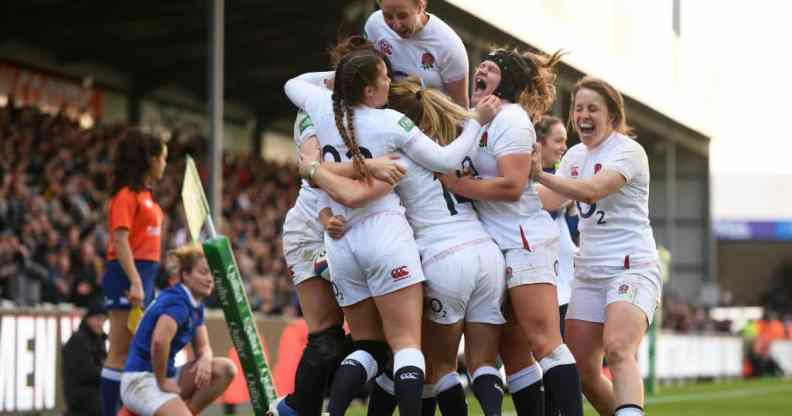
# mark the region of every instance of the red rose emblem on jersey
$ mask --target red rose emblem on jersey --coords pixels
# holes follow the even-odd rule
[[[479,144],[479,147],[486,147],[487,145],[488,137],[488,133],[486,130],[481,136]]]
[[[570,167],[570,174],[572,177],[576,177],[579,175],[579,171],[578,166],[574,165]]]
[[[392,47],[389,42],[386,41],[388,40],[382,39],[378,42],[378,47],[382,53],[384,53],[387,55],[392,55]]]
[[[594,167],[594,172],[595,174],[599,172],[601,170],[602,166],[602,164],[598,163],[596,163]]]
[[[621,295],[627,294],[627,293],[629,290],[629,286],[626,284],[621,284],[618,289],[618,293]]]
[[[425,52],[422,56],[421,59],[421,63],[422,67],[426,70],[432,69],[433,68],[435,63],[435,59],[433,55],[429,52]]]

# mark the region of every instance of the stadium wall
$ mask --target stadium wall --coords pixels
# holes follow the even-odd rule
[[[30,309],[0,310],[0,399],[0,415],[37,414],[61,414],[64,410],[61,370],[61,348],[79,326],[81,320],[76,311]],[[742,341],[738,336],[680,335],[664,332],[660,336],[657,347],[657,377],[662,381],[682,380],[704,378],[727,378],[740,376],[743,351]],[[264,338],[271,368],[276,368],[279,361],[279,343],[289,321],[266,318],[256,315],[260,337]],[[218,311],[208,311],[206,322],[213,350],[217,356],[228,356],[232,345],[222,313]],[[639,362],[643,373],[648,374],[648,343],[644,341],[639,352]],[[778,351],[788,351],[789,345],[778,346]],[[241,392],[235,391],[226,397],[239,397]],[[281,351],[291,351],[300,347],[296,346]],[[291,356],[285,360],[296,362]]]

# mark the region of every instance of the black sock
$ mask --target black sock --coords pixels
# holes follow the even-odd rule
[[[422,399],[422,416],[434,416],[437,406],[437,402],[435,397],[427,397]]]
[[[398,369],[394,375],[394,387],[400,415],[419,415],[421,414],[424,373],[422,369],[418,367],[408,365]]]
[[[344,416],[345,413],[351,402],[357,395],[367,380],[367,374],[365,368],[361,365],[351,360],[345,360],[343,364],[337,370],[333,381],[328,409],[330,416]]]
[[[518,416],[540,416],[544,415],[544,388],[541,378],[540,380],[523,389],[516,392],[512,393],[512,397],[515,407]]]
[[[375,379],[373,383],[373,388],[369,399],[367,415],[374,416],[392,416],[397,405],[395,396],[386,391],[377,381],[382,377],[388,377],[384,374]]]
[[[312,349],[306,348],[303,353],[303,357],[299,362],[295,377],[295,392],[287,397],[286,405],[296,410],[298,415],[305,416],[320,416],[321,414],[328,374],[323,368],[319,359],[312,360],[305,356],[312,353]]]
[[[579,375],[575,364],[563,364],[551,368],[543,375],[546,393],[546,402],[552,402],[558,410],[562,416],[583,416],[583,408]]]
[[[437,403],[443,416],[454,416],[467,415],[468,409],[464,391],[461,384],[457,384],[452,387],[436,394]]]
[[[484,374],[476,377],[473,383],[473,391],[481,406],[484,416],[500,416],[502,411],[503,391],[503,383],[500,377],[493,374]]]

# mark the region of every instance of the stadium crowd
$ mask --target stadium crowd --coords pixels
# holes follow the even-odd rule
[[[101,280],[108,240],[106,208],[110,193],[113,152],[127,125],[96,126],[86,130],[62,114],[50,114],[30,106],[16,106],[12,98],[0,110],[0,251],[0,293],[4,301],[20,306],[69,302],[81,308],[102,300]],[[234,244],[240,270],[247,283],[253,308],[267,314],[295,315],[298,310],[293,288],[283,259],[280,234],[286,212],[295,199],[299,187],[296,167],[249,156],[225,154],[224,158],[223,231]],[[204,154],[201,137],[181,137],[177,132],[169,142],[170,159],[165,176],[154,191],[155,197],[166,213],[163,250],[167,251],[186,242],[189,237],[180,203],[180,192],[186,154],[190,153],[198,162],[199,171],[204,178],[208,172],[201,162]]]

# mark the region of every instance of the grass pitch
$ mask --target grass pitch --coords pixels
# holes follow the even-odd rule
[[[669,386],[661,386],[655,395],[648,397],[646,405],[646,414],[653,416],[778,416],[792,414],[792,380],[774,379],[744,380]],[[468,396],[469,415],[474,416],[483,415],[475,398]],[[510,396],[504,399],[503,416],[516,416]],[[358,406],[347,412],[351,416],[364,416],[366,408]],[[591,416],[598,414],[586,403],[585,416]],[[440,415],[439,410],[435,415]]]

